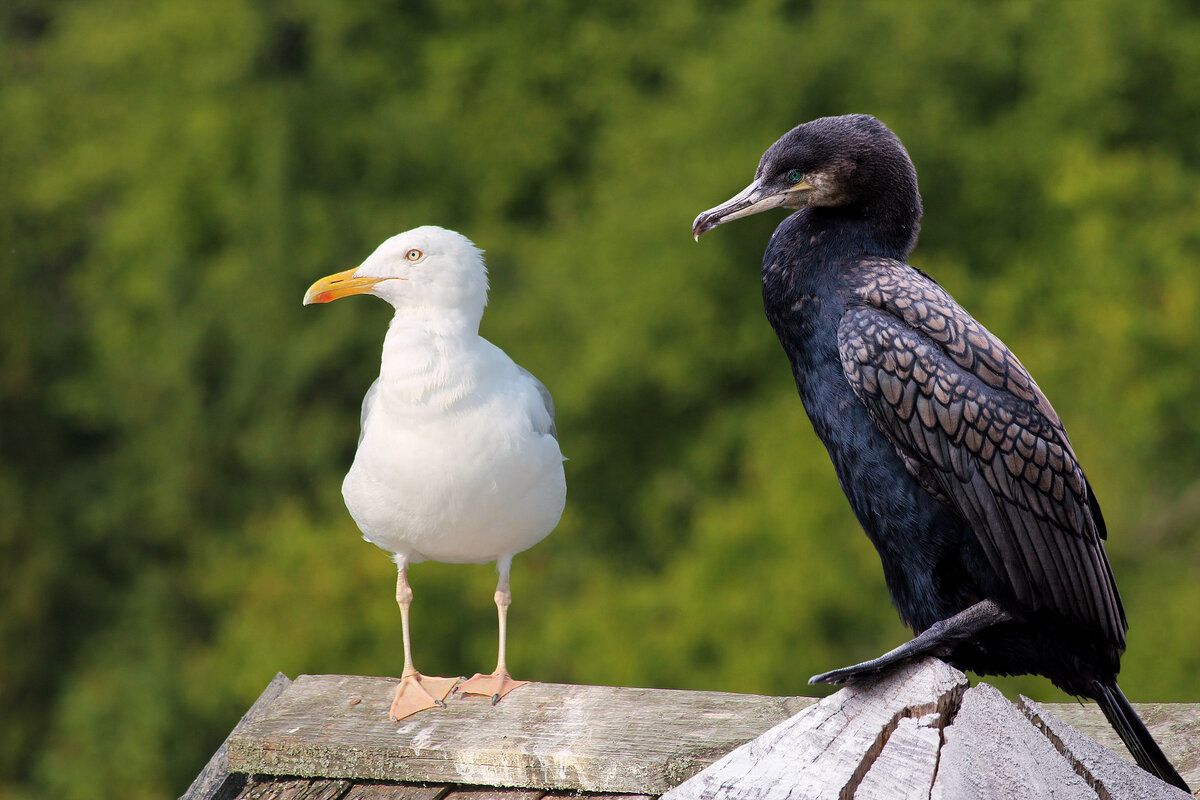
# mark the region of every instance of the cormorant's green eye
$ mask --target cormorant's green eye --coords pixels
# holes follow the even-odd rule
[[[793,169],[788,172],[786,177],[788,182],[792,184],[798,183],[804,178],[804,173],[797,169]]]

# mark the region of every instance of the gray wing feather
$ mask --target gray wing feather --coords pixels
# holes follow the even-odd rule
[[[541,433],[547,433],[552,436],[557,440],[557,432],[555,418],[555,411],[552,397],[548,389],[530,372],[519,365],[517,365],[518,370],[533,383],[542,398],[550,419],[550,423],[548,429],[539,431]]]
[[[377,396],[381,378],[377,378],[369,388],[363,400],[360,418],[360,435],[357,443],[361,444],[365,433],[366,424]]]

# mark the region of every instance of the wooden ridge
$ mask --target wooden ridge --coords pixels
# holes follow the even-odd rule
[[[662,800],[816,800],[820,798],[866,800],[926,799],[931,800],[1021,800],[1053,797],[1062,800],[1188,800],[1188,794],[1165,783],[1056,718],[1047,708],[1022,697],[1019,708],[986,682],[969,688],[966,675],[934,658],[904,666],[868,685],[848,686],[737,749],[663,796]],[[1175,739],[1161,741],[1183,772],[1198,773],[1196,761],[1181,761]],[[1193,745],[1200,731],[1200,719],[1194,706],[1184,738]]]

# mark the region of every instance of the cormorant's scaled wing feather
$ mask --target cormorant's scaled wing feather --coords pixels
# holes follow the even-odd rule
[[[1019,605],[1031,610],[1048,607],[1065,618],[1102,630],[1116,646],[1124,647],[1125,618],[1103,546],[1103,519],[1057,415],[1017,358],[933,281],[900,262],[882,261],[866,265],[870,276],[859,291],[860,303],[847,308],[839,325],[838,340],[844,375],[878,427],[896,448],[910,473],[933,495],[958,511],[976,533],[993,567],[1008,582]]]

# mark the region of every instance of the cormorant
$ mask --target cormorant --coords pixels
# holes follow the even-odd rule
[[[728,221],[779,207],[798,210],[777,226],[763,257],[762,278],[765,311],[791,363],[800,397],[856,516],[881,557],[886,584],[903,622],[919,635],[878,659],[816,676],[810,682],[838,684],[870,676],[927,653],[981,674],[1040,674],[1071,695],[1095,698],[1141,767],[1168,782],[1188,790],[1115,682],[1128,626],[1102,541],[1107,535],[1101,511],[1056,412],[1015,355],[927,275],[905,262],[916,243],[922,209],[915,168],[896,134],[871,115],[820,118],[791,129],[762,155],[752,183],[728,201],[697,216],[694,237]]]
[[[325,303],[353,294],[375,294],[397,310],[384,340],[380,374],[363,399],[358,450],[341,489],[348,509],[366,539],[392,554],[398,570],[396,598],[401,611],[404,667],[389,714],[396,720],[443,703],[452,690],[491,697],[493,703],[526,682],[512,680],[506,668],[506,618],[511,599],[509,576],[513,556],[541,541],[555,528],[564,509],[566,486],[551,397],[543,384],[478,334],[489,287],[481,252],[462,234],[426,225],[388,239],[358,267],[320,279],[307,290],[303,304]],[[466,680],[425,676],[415,670],[410,647],[409,610],[413,595],[407,579],[408,564],[426,560],[454,563],[498,562],[499,579],[494,597],[498,613],[499,641],[496,671]]]

